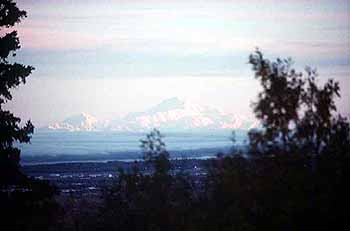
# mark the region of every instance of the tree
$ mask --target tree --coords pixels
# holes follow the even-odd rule
[[[292,67],[293,62],[290,58],[286,59],[277,58],[275,62],[265,59],[261,51],[258,50],[249,56],[249,62],[252,66],[255,76],[261,83],[262,90],[258,95],[258,101],[253,104],[255,114],[257,118],[261,120],[263,129],[261,130],[251,130],[249,133],[250,145],[252,153],[263,153],[267,154],[286,153],[294,153],[300,151],[313,155],[317,155],[323,152],[331,146],[335,141],[334,137],[341,137],[343,145],[341,149],[346,152],[349,152],[349,143],[350,139],[349,126],[347,119],[339,115],[337,119],[333,116],[336,111],[335,98],[340,96],[340,91],[339,84],[331,79],[326,82],[323,86],[319,86],[316,81],[317,71],[309,67],[305,68],[305,73],[295,71]]]
[[[17,31],[13,31],[0,38],[0,132],[0,185],[7,185],[19,181],[22,177],[18,170],[20,157],[20,150],[14,146],[14,142],[24,143],[28,143],[34,130],[34,127],[30,120],[26,122],[25,126],[21,127],[20,125],[21,119],[17,117],[7,110],[4,110],[3,105],[8,101],[12,99],[11,89],[15,88],[21,84],[25,84],[27,78],[34,69],[32,66],[27,66],[15,62],[13,63],[9,62],[9,57],[17,55],[15,53],[20,47],[19,39],[17,35]],[[25,11],[18,9],[15,2],[11,0],[5,0],[0,2],[0,30],[4,30],[6,28],[10,28],[27,16]]]
[[[61,210],[58,204],[52,197],[57,193],[57,189],[46,181],[42,181],[31,178],[22,173],[19,168],[20,154],[20,149],[14,146],[17,143],[27,143],[31,140],[31,135],[34,131],[34,127],[30,121],[27,121],[24,126],[20,125],[21,119],[17,117],[9,111],[4,109],[3,105],[12,98],[11,90],[26,82],[27,78],[35,68],[10,61],[11,57],[15,56],[17,51],[20,47],[19,39],[16,31],[8,32],[9,28],[20,22],[27,15],[25,11],[19,9],[13,0],[2,0],[0,3],[0,28],[1,32],[6,29],[4,37],[0,37],[0,216],[2,219],[2,227],[6,229],[15,230],[48,230],[53,223],[57,223],[57,215]]]
[[[193,220],[193,194],[191,183],[185,176],[169,174],[170,167],[169,154],[165,148],[165,144],[162,140],[163,137],[159,131],[154,128],[141,142],[141,146],[143,153],[145,162],[152,164],[154,171],[148,174],[142,172],[137,168],[133,168],[133,171],[126,173],[121,169],[117,180],[104,196],[104,204],[101,209],[102,225],[101,223],[102,230],[171,230],[175,231],[180,230],[192,230]]]
[[[317,72],[307,67],[306,70],[306,87],[302,95],[302,101],[305,112],[298,122],[296,127],[297,131],[295,136],[304,149],[306,151],[314,155],[318,155],[322,153],[331,153],[337,156],[337,154],[350,156],[350,140],[349,123],[346,118],[340,115],[334,116],[337,111],[335,101],[335,97],[340,97],[340,89],[339,84],[331,79],[326,82],[323,86],[318,86],[316,83]]]
[[[250,55],[249,62],[252,66],[255,76],[261,82],[262,90],[258,96],[258,101],[253,104],[255,114],[257,118],[261,120],[264,131],[254,131],[250,132],[249,137],[256,152],[258,149],[265,152],[269,150],[281,148],[285,150],[289,148],[290,141],[292,140],[292,125],[296,123],[298,119],[298,110],[300,109],[301,95],[305,83],[302,79],[302,74],[297,72],[293,69],[291,69],[292,61],[291,59],[278,59],[274,62],[268,61],[258,49],[255,53]]]
[[[338,82],[330,79],[324,84],[318,84],[316,79],[318,75],[316,70],[306,67],[304,72],[296,72],[292,67],[292,59],[279,59],[272,61],[265,58],[261,52],[258,50],[249,56],[249,62],[252,66],[256,78],[261,82],[262,90],[258,96],[258,100],[253,105],[256,116],[262,123],[262,128],[249,131],[250,153],[261,154],[260,158],[253,158],[255,176],[252,178],[258,181],[257,194],[253,198],[259,198],[262,213],[256,219],[259,228],[267,220],[277,220],[275,215],[269,217],[269,213],[286,214],[280,219],[283,229],[279,226],[277,230],[285,229],[310,230],[308,229],[325,230],[336,229],[347,222],[349,203],[348,195],[350,144],[350,127],[347,118],[337,115],[335,99],[340,96],[340,88]]]
[[[153,129],[150,133],[146,135],[146,139],[144,140],[140,140],[141,144],[140,146],[142,150],[143,154],[143,157],[145,161],[154,164],[155,171],[159,173],[167,173],[170,169],[169,153],[167,151],[165,147],[165,143],[162,141],[163,136],[158,129]]]

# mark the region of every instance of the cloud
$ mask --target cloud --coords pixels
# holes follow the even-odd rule
[[[87,34],[84,34],[76,32],[71,32],[58,30],[46,29],[36,28],[38,29],[26,28],[22,28],[19,30],[19,34],[22,47],[26,49],[31,49],[54,50],[69,50],[71,51],[85,49],[95,49],[102,45],[102,44],[98,37]]]
[[[349,34],[349,11],[340,11],[329,1],[324,1],[316,7],[307,1],[279,2],[270,0],[266,2],[254,1],[122,1],[102,1],[98,3],[91,1],[39,1],[33,5],[23,1],[24,6],[28,6],[29,17],[19,28],[22,38],[24,47],[31,48],[71,50],[109,48],[124,52],[161,51],[179,53],[197,53],[230,51],[249,51],[256,46],[265,47],[278,51],[287,51],[297,49],[302,52],[314,54],[323,53],[325,49],[329,49],[331,53],[338,53],[344,49],[348,48],[349,40],[348,36],[340,36]],[[327,47],[321,45],[326,43]]]

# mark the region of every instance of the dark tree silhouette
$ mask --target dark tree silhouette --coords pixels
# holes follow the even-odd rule
[[[262,90],[253,106],[256,117],[261,120],[262,128],[249,131],[249,158],[245,158],[235,152],[230,156],[221,156],[213,161],[208,170],[207,183],[205,188],[207,197],[207,220],[211,221],[204,226],[211,230],[325,230],[338,229],[347,222],[350,205],[348,196],[349,160],[350,131],[347,119],[339,115],[335,116],[336,109],[334,98],[340,96],[338,83],[330,79],[323,85],[318,85],[316,79],[318,73],[310,68],[306,68],[305,73],[299,73],[292,69],[292,59],[279,59],[272,61],[265,58],[261,52],[258,50],[249,57],[249,62],[252,66],[256,78],[260,81]],[[218,215],[218,211],[226,212]]]
[[[262,128],[249,131],[250,146],[247,154],[236,148],[232,149],[230,155],[218,154],[216,159],[206,160],[207,172],[202,176],[182,177],[170,171],[169,155],[162,140],[162,134],[157,130],[151,131],[141,143],[145,162],[151,164],[153,171],[145,173],[135,167],[131,173],[120,172],[116,183],[106,193],[101,211],[100,223],[97,227],[101,230],[197,230],[219,231],[228,230],[337,230],[348,223],[350,205],[348,184],[349,180],[349,124],[346,118],[333,116],[336,111],[334,98],[339,95],[339,85],[330,79],[323,87],[316,84],[316,72],[308,68],[304,74],[298,73],[291,68],[291,59],[272,62],[264,58],[262,52],[258,51],[250,56],[250,62],[263,88],[254,106],[255,115],[262,121]],[[233,132],[231,139],[234,145],[236,140]],[[84,226],[85,231],[90,226]]]
[[[12,96],[10,90],[26,82],[26,79],[34,69],[32,66],[27,66],[17,63],[11,63],[9,60],[9,56],[15,56],[15,51],[20,48],[19,40],[16,31],[13,31],[0,38],[0,132],[0,185],[5,185],[15,183],[22,178],[18,171],[20,156],[20,150],[14,146],[14,142],[26,143],[30,141],[31,135],[35,128],[29,120],[24,127],[20,126],[21,119],[12,114],[10,111],[3,109],[3,104],[12,99]],[[13,26],[26,16],[26,12],[18,9],[15,3],[11,0],[1,1],[0,8],[0,30]]]
[[[1,228],[7,230],[48,230],[51,224],[56,221],[54,214],[59,211],[59,207],[53,197],[57,192],[55,187],[51,186],[48,182],[36,180],[28,177],[20,171],[19,165],[20,157],[20,150],[14,145],[17,143],[27,143],[31,140],[31,135],[34,131],[34,127],[29,120],[22,128],[20,124],[21,119],[2,107],[6,102],[12,99],[11,90],[26,82],[26,79],[34,69],[32,66],[28,66],[10,61],[10,57],[16,55],[16,52],[20,47],[19,39],[15,30],[0,37],[0,216],[2,220]],[[2,0],[0,3],[0,30],[8,29],[26,17],[26,12],[19,9],[14,1],[10,0]]]
[[[305,82],[302,78],[302,74],[297,72],[291,68],[292,63],[291,59],[278,59],[274,62],[268,61],[258,49],[254,54],[250,55],[249,61],[255,73],[255,76],[260,82],[262,89],[258,96],[258,101],[253,104],[255,114],[257,118],[261,120],[262,124],[264,130],[260,132],[256,130],[250,132],[249,136],[253,147],[253,151],[261,151],[266,153],[269,150],[280,149],[287,150],[290,146],[292,138],[293,124],[297,123],[303,89]]]
[[[136,167],[129,173],[125,173],[121,168],[117,181],[104,197],[104,205],[101,210],[102,230],[194,230],[190,228],[193,221],[191,217],[193,210],[191,211],[193,193],[191,185],[184,176],[174,176],[169,173],[170,167],[169,155],[165,148],[165,144],[162,140],[162,135],[158,130],[154,129],[147,135],[145,140],[141,140],[141,147],[144,154],[144,160],[152,165],[154,171],[146,174],[142,172]]]
[[[303,115],[299,120],[296,129],[295,137],[304,150],[316,156],[325,153],[350,157],[350,136],[348,119],[340,115],[334,116],[337,110],[334,99],[336,97],[340,97],[340,91],[339,84],[331,79],[326,82],[323,87],[316,84],[316,79],[317,75],[316,71],[306,67],[306,89],[303,91],[302,98],[303,107],[305,111]]]
[[[141,144],[140,146],[142,150],[143,154],[143,159],[148,162],[154,164],[155,170],[158,173],[167,173],[170,169],[169,154],[166,149],[165,144],[162,139],[164,137],[160,132],[159,130],[155,129],[153,129],[150,133],[146,135],[146,139],[144,140],[140,140]]]
[[[317,72],[309,67],[305,68],[305,73],[295,71],[292,67],[292,59],[279,59],[275,61],[271,61],[265,58],[261,52],[258,50],[249,56],[249,62],[252,66],[256,78],[260,81],[262,89],[258,96],[258,101],[253,104],[255,114],[257,118],[261,120],[263,129],[261,130],[253,130],[249,132],[250,145],[252,153],[266,153],[264,154],[290,153],[299,151],[306,152],[311,155],[318,155],[326,148],[328,149],[332,142],[335,142],[334,137],[342,135],[341,141],[345,144],[341,148],[343,153],[349,152],[349,143],[350,139],[349,132],[349,124],[346,118],[339,116],[336,119],[333,115],[336,110],[334,99],[340,96],[339,84],[331,79],[326,82],[323,86],[319,86],[316,81]]]

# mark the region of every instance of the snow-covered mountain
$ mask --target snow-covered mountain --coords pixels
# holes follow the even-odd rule
[[[72,116],[61,122],[50,125],[48,128],[54,130],[81,131],[92,131],[105,130],[127,132],[136,132],[147,131],[153,128],[158,128],[164,131],[172,131],[176,132],[189,131],[198,131],[231,130],[236,129],[247,130],[258,126],[258,122],[254,119],[249,118],[242,115],[235,115],[221,112],[218,110],[213,108],[200,106],[183,101],[177,98],[171,98],[165,100],[159,104],[143,112],[137,112],[129,114],[123,118],[109,121],[100,121],[92,116],[85,113]]]
[[[99,123],[97,119],[94,117],[86,113],[79,113],[81,114],[74,115],[67,118],[61,122],[52,124],[49,125],[48,128],[54,130],[59,130],[78,131],[91,131],[96,129],[98,123]]]

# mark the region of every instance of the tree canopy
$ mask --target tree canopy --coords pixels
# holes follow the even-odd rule
[[[258,50],[249,56],[249,62],[252,66],[255,76],[260,82],[262,90],[258,95],[258,100],[252,105],[256,116],[261,122],[262,126],[262,130],[250,130],[249,135],[251,152],[256,153],[275,154],[279,152],[285,153],[306,152],[313,155],[317,155],[334,146],[334,137],[337,136],[344,142],[342,146],[332,152],[340,152],[349,154],[349,124],[346,118],[335,114],[337,110],[335,103],[336,97],[340,97],[340,92],[339,83],[330,78],[323,86],[317,83],[317,71],[307,66],[304,72],[298,72],[292,67],[293,63],[291,58],[283,59],[277,58],[276,61],[271,61],[265,58],[262,52]]]
[[[159,130],[155,129],[153,129],[150,133],[146,135],[146,139],[144,139],[140,140],[141,144],[140,146],[142,150],[143,154],[143,158],[144,160],[153,164],[155,169],[156,173],[167,173],[170,169],[169,154],[162,139],[163,137]]]
[[[3,106],[6,102],[12,99],[11,90],[26,82],[26,79],[34,69],[32,66],[28,66],[14,62],[10,62],[9,58],[16,55],[16,50],[20,49],[20,43],[16,31],[5,33],[5,35],[0,38],[0,132],[0,184],[10,184],[14,180],[16,181],[19,174],[17,170],[18,168],[20,157],[20,150],[14,146],[14,142],[24,143],[28,143],[34,130],[34,126],[32,125],[31,121],[27,121],[24,126],[20,126],[21,119],[9,111],[4,109]],[[10,28],[27,16],[25,11],[19,9],[14,1],[10,0],[5,0],[0,2],[0,30],[4,30],[6,28]]]

